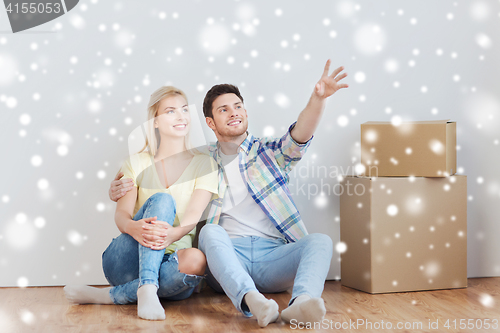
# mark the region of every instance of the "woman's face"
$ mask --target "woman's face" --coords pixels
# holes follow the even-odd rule
[[[187,102],[181,95],[174,95],[166,97],[160,101],[155,120],[155,127],[158,128],[161,136],[174,137],[184,137],[189,132],[191,119],[188,107]]]

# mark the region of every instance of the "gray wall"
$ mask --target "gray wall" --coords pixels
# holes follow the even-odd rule
[[[309,231],[329,234],[336,244],[339,240],[339,197],[317,194],[314,188],[299,190],[301,184],[336,184],[336,178],[313,176],[312,171],[322,167],[352,168],[359,160],[360,123],[370,120],[390,120],[394,115],[406,120],[452,119],[457,121],[459,172],[468,175],[468,276],[500,276],[498,206],[500,202],[499,150],[500,128],[500,64],[500,1],[350,1],[274,2],[258,3],[247,1],[202,2],[198,1],[80,1],[77,7],[64,16],[23,33],[11,34],[5,11],[0,10],[0,143],[2,152],[0,198],[0,286],[33,285],[106,284],[101,267],[101,253],[119,232],[113,221],[115,204],[107,198],[107,187],[127,154],[127,135],[145,119],[145,107],[150,94],[160,85],[173,84],[184,90],[200,112],[204,93],[214,84],[227,82],[239,85],[249,114],[250,131],[255,135],[281,135],[296,118],[306,103],[327,59],[332,58],[332,67],[344,65],[350,75],[347,80],[351,87],[331,97],[308,153],[292,176],[292,190]],[[339,253],[335,253],[328,278],[340,278]],[[215,139],[206,126],[205,136]]]

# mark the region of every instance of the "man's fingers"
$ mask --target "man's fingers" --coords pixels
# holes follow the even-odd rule
[[[321,82],[317,83],[315,87],[316,88],[316,92],[318,96],[323,96],[324,92],[324,84],[321,80]]]
[[[119,172],[115,177],[114,180],[119,180],[122,176],[123,178],[124,173],[123,172]]]
[[[124,188],[120,190],[121,195],[125,195],[126,193],[132,189],[132,187],[127,187],[129,188]]]
[[[323,76],[328,76],[329,69],[330,67],[330,63],[331,63],[330,59],[328,59],[325,65],[324,72],[323,71]]]
[[[331,73],[330,77],[335,78],[343,69],[344,71],[344,67],[342,66],[334,70],[332,74]]]
[[[348,88],[349,87],[348,84],[342,84],[338,85],[339,90],[340,89],[344,88]]]
[[[116,201],[125,195],[125,193],[116,193],[118,194],[113,194],[113,199]]]
[[[115,189],[119,189],[131,187],[134,185],[132,179],[128,178],[127,179],[117,180],[112,181],[111,186]]]
[[[123,197],[129,191],[127,190],[119,190],[112,189],[111,192],[111,196],[116,199]]]
[[[127,193],[128,191],[132,190],[133,187],[121,187],[123,188],[116,187],[112,187],[111,192],[114,193],[119,194],[123,194],[123,195]]]
[[[125,192],[123,192],[120,190],[116,190],[115,188],[111,187],[109,192],[111,197],[112,198],[116,201],[119,198],[125,195]]]
[[[120,188],[120,187],[116,185],[112,185],[111,187],[111,191],[114,193],[118,193],[122,192],[122,188]]]
[[[336,81],[338,82],[343,79],[347,76],[347,73],[344,73],[335,78]]]
[[[122,180],[117,180],[119,181],[114,181],[114,187],[117,189],[121,189],[127,187],[131,186],[129,185],[130,183],[126,181]]]

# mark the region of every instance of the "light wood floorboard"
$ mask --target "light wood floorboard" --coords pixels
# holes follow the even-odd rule
[[[263,331],[259,328],[255,319],[245,317],[236,311],[229,299],[224,295],[215,293],[208,287],[186,300],[174,302],[163,302],[167,317],[166,321],[146,321],[137,318],[136,305],[72,305],[65,299],[62,287],[34,287],[32,288],[0,288],[0,332],[45,332],[49,333],[66,332],[242,332]],[[390,322],[394,326],[399,322],[422,322],[422,329],[367,329],[363,326],[356,329],[342,329],[337,331],[347,332],[500,332],[500,322],[497,329],[459,329],[460,319],[487,319],[500,321],[500,278],[479,278],[468,280],[468,288],[448,290],[372,295],[342,286],[338,281],[327,281],[323,295],[327,309],[326,321],[317,331],[335,331],[335,323],[363,320],[370,321],[373,325]],[[280,322],[268,325],[265,332],[295,332],[299,330]],[[277,300],[281,311],[286,307],[290,297],[290,293],[266,294],[266,296]],[[457,319],[457,329],[443,327],[447,319],[451,321]],[[428,326],[429,320],[439,323],[439,330],[431,330]],[[481,298],[486,294],[490,296],[492,302],[482,305]]]

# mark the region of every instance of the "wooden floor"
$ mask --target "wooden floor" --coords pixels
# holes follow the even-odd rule
[[[229,299],[224,295],[215,293],[208,287],[201,292],[184,301],[164,302],[167,317],[165,321],[146,321],[137,318],[136,305],[72,305],[65,299],[62,287],[37,287],[33,288],[0,288],[0,333],[15,332],[212,332],[240,332],[263,331],[259,328],[255,319],[245,317],[236,311]],[[343,324],[342,332],[500,332],[500,278],[468,279],[468,288],[462,289],[390,294],[372,295],[341,286],[340,282],[327,281],[323,295],[327,309],[326,319],[317,331],[336,331]],[[268,332],[278,332],[297,331],[299,327],[278,322],[269,325],[264,331]],[[265,294],[277,301],[281,310],[286,307],[290,296],[287,292],[278,294]],[[403,329],[395,329],[398,322],[408,325],[422,324],[421,328]],[[498,324],[496,329],[484,330],[485,319],[489,319],[489,324],[496,320]],[[460,329],[460,319],[469,324],[474,323],[474,329]],[[439,329],[429,329],[429,321],[434,322],[438,321]],[[386,328],[389,322],[393,325],[393,329],[376,329],[378,325],[382,325]],[[356,325],[363,319],[363,325],[347,328],[350,320]],[[446,320],[450,320],[450,328],[444,328]],[[371,323],[372,329],[365,327],[367,321]],[[454,328],[453,320],[456,320],[457,329]],[[476,328],[482,322],[483,329]]]

